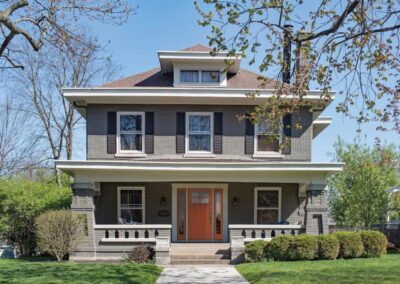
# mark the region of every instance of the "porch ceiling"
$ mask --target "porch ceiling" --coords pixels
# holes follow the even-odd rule
[[[330,175],[342,170],[343,164],[335,163],[291,162],[221,162],[207,162],[203,161],[199,162],[187,161],[174,162],[158,161],[131,161],[109,160],[92,160],[76,161],[56,161],[57,168],[75,177],[75,182],[123,181],[141,181],[145,182],[172,181],[183,181],[187,182],[200,181],[233,182],[294,182],[299,183],[322,182]]]

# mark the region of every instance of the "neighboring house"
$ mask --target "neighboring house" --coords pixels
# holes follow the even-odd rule
[[[259,85],[258,74],[240,68],[241,53],[229,59],[234,63],[226,67],[226,52],[211,57],[209,48],[198,45],[179,51],[158,51],[160,67],[94,88],[63,89],[65,98],[75,105],[87,122],[87,160],[57,161],[57,168],[74,177],[72,210],[87,215],[87,235],[70,258],[77,260],[111,259],[119,258],[139,243],[155,244],[157,263],[168,263],[179,243],[202,242],[231,244],[231,257],[233,262],[242,261],[244,243],[258,238],[269,239],[282,234],[319,234],[328,232],[328,221],[326,197],[326,177],[343,169],[341,164],[311,162],[312,140],[331,123],[331,118],[319,117],[325,106],[321,107],[320,91],[311,91],[304,97],[312,106],[302,108],[299,113],[286,116],[283,120],[284,127],[278,135],[280,141],[284,136],[291,142],[281,149],[278,142],[267,138],[270,134],[267,122],[254,126],[250,121],[239,121],[237,116],[245,113],[272,95],[274,89],[263,89],[254,101],[246,96],[247,92],[257,90]]]

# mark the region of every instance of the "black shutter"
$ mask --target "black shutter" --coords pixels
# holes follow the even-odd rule
[[[246,119],[245,140],[245,154],[248,155],[254,154],[254,126],[250,120],[248,119]]]
[[[186,129],[185,120],[185,112],[177,112],[176,115],[176,153],[185,153],[185,127]]]
[[[116,130],[117,130],[116,112],[108,112],[107,115],[107,153],[110,154],[115,154],[116,152]]]
[[[292,126],[292,114],[286,114],[283,118],[283,143],[282,154],[286,155],[290,155],[291,153],[291,146]]]
[[[214,129],[213,150],[214,154],[222,154],[222,145],[223,125],[223,113],[221,112],[215,112],[214,115]]]
[[[154,154],[154,112],[146,112],[145,115],[145,153],[148,154]]]

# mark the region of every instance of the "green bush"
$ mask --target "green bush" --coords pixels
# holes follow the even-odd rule
[[[273,238],[267,248],[269,248],[267,250],[269,253],[271,258],[275,260],[286,260],[287,254],[287,250],[290,244],[291,240],[292,237],[288,236],[279,236],[274,238]],[[268,254],[266,257],[268,258]]]
[[[363,231],[360,233],[364,249],[363,256],[366,257],[379,257],[385,254],[386,254],[387,245],[388,243],[387,239],[385,235],[377,231]]]
[[[339,240],[340,246],[339,254],[339,258],[356,258],[362,256],[364,250],[363,243],[359,232],[338,232],[334,234],[337,238]]]
[[[334,235],[320,235],[317,237],[318,247],[318,259],[323,259],[332,260],[337,258],[339,254],[340,244],[336,236]]]
[[[259,261],[265,258],[264,255],[264,250],[266,246],[267,242],[263,240],[256,240],[246,244],[245,249],[246,256],[251,260],[254,261]]]
[[[316,236],[303,235],[299,235],[290,238],[289,246],[286,251],[286,255],[285,260],[311,260],[315,259],[318,255],[318,244]]]
[[[25,256],[31,255],[35,253],[36,246],[35,229],[35,219],[42,213],[49,210],[58,209],[69,208],[71,203],[71,190],[66,187],[58,187],[53,181],[47,180],[43,180],[39,182],[34,182],[21,178],[14,178],[12,179],[0,179],[0,234],[13,246],[18,245],[21,249],[21,253]]]

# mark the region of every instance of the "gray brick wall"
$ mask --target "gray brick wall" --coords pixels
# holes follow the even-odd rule
[[[180,105],[176,106],[166,105],[89,105],[87,108],[87,141],[88,145],[87,154],[87,159],[115,159],[114,154],[107,154],[107,111],[153,111],[155,116],[154,119],[155,124],[154,145],[154,155],[176,155],[176,158],[181,158],[182,154],[176,154],[176,112],[202,111],[223,112],[223,155],[232,155],[245,157],[244,150],[245,144],[244,140],[245,128],[245,122],[238,122],[237,115],[243,114],[248,110],[252,110],[252,106],[202,106]],[[284,157],[284,160],[288,160],[311,161],[312,125],[312,113],[303,108],[298,115],[294,114],[293,125],[293,133],[291,154]],[[302,129],[295,128],[296,120],[302,125]]]
[[[117,194],[117,186],[145,186],[145,220],[146,224],[171,224],[172,196],[171,184],[169,183],[153,182],[155,183],[101,183],[101,196],[95,197],[95,219],[97,224],[116,224],[118,219]],[[159,217],[157,213],[161,210],[169,210],[169,216],[165,217]],[[161,197],[165,197],[167,206],[163,207],[160,204]]]
[[[101,183],[101,196],[95,198],[95,219],[97,224],[117,224],[117,186],[145,186],[145,211],[146,224],[172,224],[172,187],[171,183],[157,182],[153,183]],[[259,187],[278,186],[282,188],[282,209],[281,214],[282,220],[286,220],[291,224],[295,224],[304,223],[304,215],[299,214],[298,184],[280,184],[258,183],[228,183],[228,216],[229,224],[254,224],[254,188]],[[167,209],[171,214],[167,217],[158,217],[158,211],[162,209]],[[166,198],[167,204],[164,208],[160,206],[160,200],[162,196]],[[233,197],[237,197],[239,201],[239,205],[235,208],[232,204]]]
[[[230,183],[228,186],[228,212],[229,224],[254,224],[254,187],[272,187],[277,186],[282,188],[281,220],[286,220],[291,224],[295,225],[304,222],[304,216],[300,216],[299,213],[298,184],[275,184],[253,183]],[[237,207],[232,206],[232,200],[235,196],[238,198],[239,203]]]

